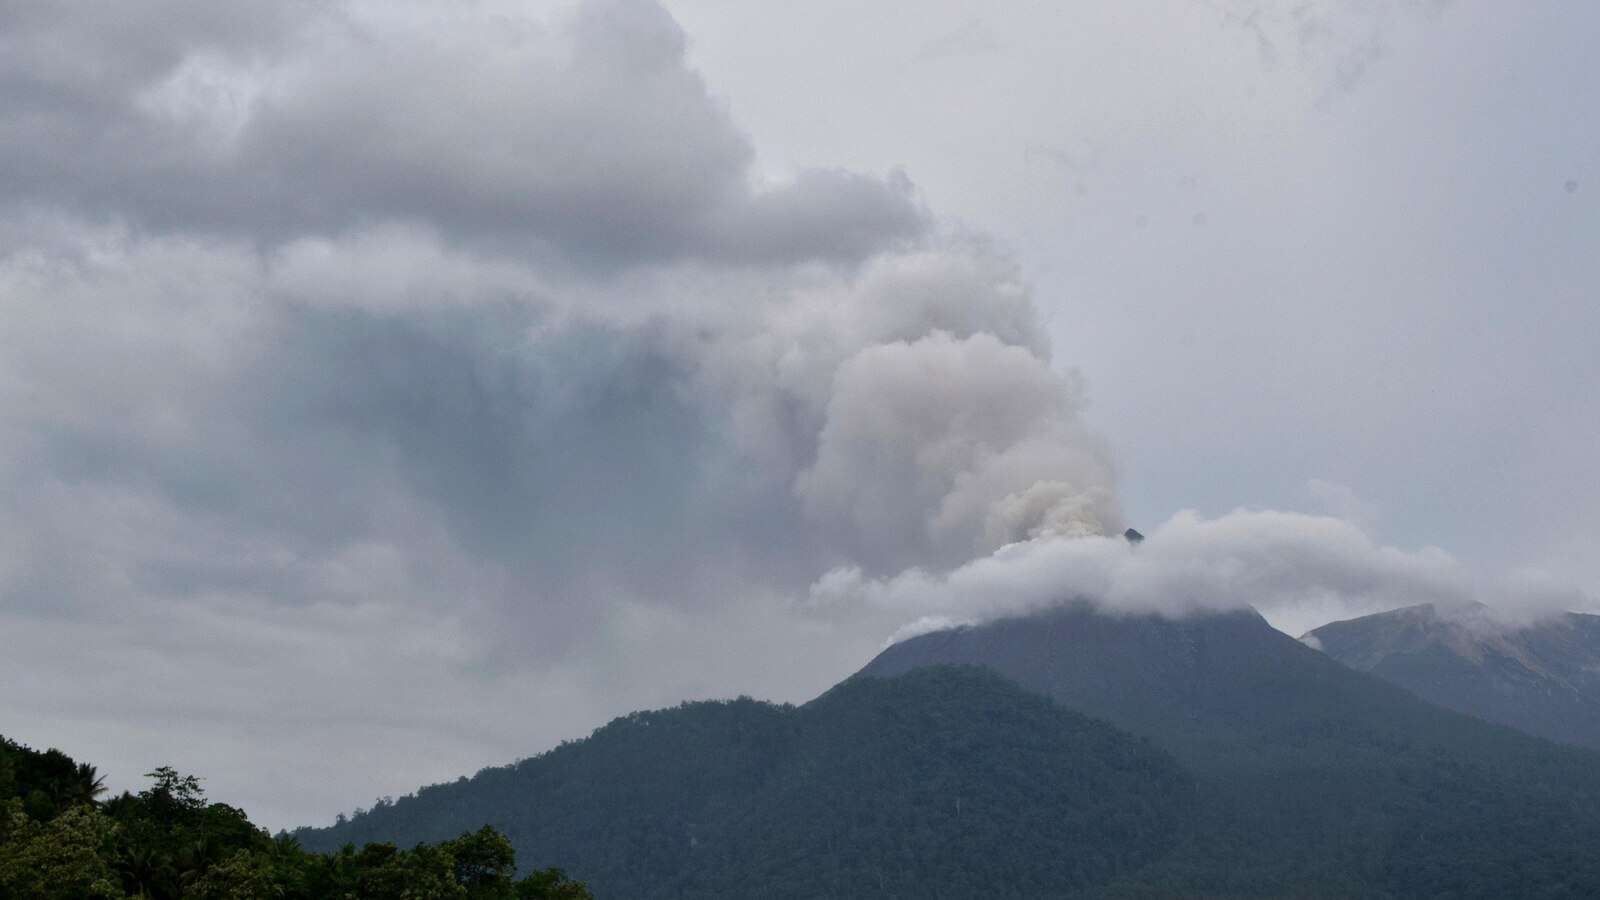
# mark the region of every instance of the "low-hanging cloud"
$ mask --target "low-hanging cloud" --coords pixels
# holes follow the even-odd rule
[[[1428,602],[1447,612],[1471,612],[1487,605],[1495,615],[1473,613],[1475,620],[1513,625],[1588,604],[1583,594],[1528,573],[1488,578],[1436,547],[1409,551],[1377,543],[1356,524],[1336,517],[1274,511],[1239,510],[1211,519],[1190,511],[1178,513],[1135,544],[1120,537],[1044,537],[1007,545],[992,554],[945,572],[914,570],[889,578],[870,578],[853,569],[834,570],[812,585],[809,601],[822,612],[843,605],[893,609],[915,619],[892,638],[898,640],[938,628],[1028,613],[1071,602],[1087,601],[1110,613],[1185,615],[1253,607],[1282,629],[1297,634],[1333,619]]]

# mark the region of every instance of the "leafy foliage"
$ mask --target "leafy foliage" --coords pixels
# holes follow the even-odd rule
[[[199,779],[162,766],[149,774],[153,785],[138,794],[125,793],[100,804],[103,785],[93,766],[79,765],[58,750],[39,752],[0,737],[0,900],[79,900],[136,897],[151,900],[573,900],[593,900],[587,889],[551,868],[515,880],[515,855],[509,840],[489,827],[438,843],[401,851],[391,844],[370,844],[360,850],[348,845],[327,856],[308,853],[290,836],[270,837],[236,808],[206,801]]]
[[[89,805],[74,806],[42,823],[26,813],[21,799],[12,798],[2,812],[6,820],[0,828],[0,896],[68,900],[75,898],[107,898],[124,896],[118,888],[116,875],[109,861],[113,851],[114,823]]]

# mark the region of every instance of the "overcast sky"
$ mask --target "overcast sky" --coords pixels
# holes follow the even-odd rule
[[[1253,604],[1286,632],[1410,602],[1480,600],[1523,614],[1590,606],[1600,591],[1600,68],[1591,49],[1600,11],[1586,3],[1129,0],[1118,4],[667,0],[563,3],[0,2],[0,684],[0,733],[99,763],[121,789],[162,763],[203,775],[211,793],[273,828],[328,821],[339,811],[544,750],[632,709],[737,693],[802,702],[858,667],[892,635],[1091,595],[1116,608],[1175,612]],[[1131,523],[1151,536],[1136,553],[1114,537]]]

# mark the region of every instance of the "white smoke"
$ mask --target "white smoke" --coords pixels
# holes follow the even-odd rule
[[[1284,512],[1239,510],[1213,519],[1183,511],[1151,530],[1137,546],[1117,537],[1043,537],[1012,544],[944,573],[913,569],[889,578],[871,578],[854,569],[835,570],[812,586],[811,604],[823,609],[857,605],[958,622],[971,622],[1027,613],[1069,602],[1088,600],[1106,611],[1179,615],[1254,607],[1279,628],[1296,635],[1330,620],[1425,603],[1447,610],[1467,610],[1480,603],[1503,612],[1504,619],[1519,622],[1590,604],[1589,598],[1527,575],[1485,578],[1440,549],[1403,550],[1378,544],[1354,524],[1338,518]]]
[[[833,532],[852,535],[872,557],[902,567],[924,560],[952,564],[1017,540],[1056,534],[1102,534],[1119,525],[1108,455],[1081,424],[1076,389],[1032,352],[983,333],[959,340],[942,331],[913,341],[864,348],[837,370],[814,465],[800,474],[795,486],[808,516]]]

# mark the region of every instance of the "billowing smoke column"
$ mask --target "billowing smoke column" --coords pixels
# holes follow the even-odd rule
[[[1041,536],[1101,534],[1120,525],[1111,464],[1105,447],[1081,422],[1083,402],[1076,380],[1052,370],[1031,305],[1009,265],[975,248],[950,244],[875,261],[853,279],[823,292],[809,290],[772,305],[747,336],[733,339],[739,364],[732,372],[743,408],[766,412],[741,421],[740,447],[755,447],[770,480],[787,485],[800,526],[814,535],[827,557],[888,574],[912,566],[948,567],[1012,542]],[[761,446],[779,433],[785,435],[776,448]]]
[[[391,604],[509,616],[520,652],[557,652],[605,632],[616,604],[703,608],[759,595],[802,596],[817,577],[843,566],[880,578],[911,568],[943,571],[1017,541],[1117,533],[1122,526],[1108,452],[1083,423],[1079,382],[1053,366],[1035,308],[1012,263],[987,243],[941,229],[906,176],[805,169],[776,184],[755,179],[749,143],[685,61],[684,34],[655,3],[604,0],[540,22],[486,6],[241,4],[236,17],[184,16],[173,30],[133,10],[99,26],[65,8],[23,16],[5,30],[0,99],[37,124],[0,149],[5,242],[0,267],[8,326],[0,336],[7,490],[29,522],[4,583],[68,609],[132,591],[129,602],[219,601],[284,605],[355,602],[379,585]],[[44,65],[69,44],[95,66]]]

